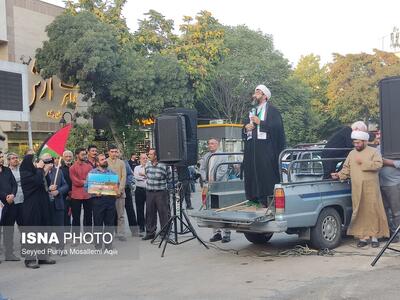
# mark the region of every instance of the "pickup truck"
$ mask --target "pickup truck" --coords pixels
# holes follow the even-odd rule
[[[323,180],[322,165],[324,160],[331,160],[342,161],[346,158],[328,158],[322,159],[320,155],[323,150],[335,150],[316,147],[303,149],[294,148],[284,150],[280,155],[280,171],[281,179],[280,183],[275,185],[274,195],[269,198],[267,207],[262,207],[253,203],[245,203],[244,183],[241,178],[225,181],[216,182],[211,180],[208,186],[208,191],[205,198],[205,209],[198,211],[193,211],[189,214],[195,218],[200,227],[219,228],[231,229],[244,234],[247,240],[256,244],[268,243],[274,233],[285,232],[289,234],[298,234],[299,238],[309,240],[311,245],[316,249],[335,248],[340,244],[344,231],[349,224],[352,212],[351,191],[350,181]],[[226,155],[230,157],[238,157],[244,153],[216,153],[215,155]],[[235,165],[241,164],[241,160],[222,163]],[[217,171],[218,165],[214,172],[214,178]]]

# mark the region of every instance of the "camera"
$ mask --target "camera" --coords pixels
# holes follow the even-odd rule
[[[45,159],[43,160],[44,164],[54,164],[54,159],[52,158],[47,158],[49,159]]]

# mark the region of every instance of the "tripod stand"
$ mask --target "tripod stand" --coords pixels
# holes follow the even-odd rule
[[[375,258],[371,264],[371,266],[374,266],[386,250],[387,249],[389,249],[393,251],[400,252],[400,250],[389,247],[393,240],[397,235],[400,231],[400,224],[395,231],[385,245],[381,250],[377,256]]]
[[[210,249],[201,239],[197,234],[187,214],[182,208],[182,203],[181,198],[179,204],[180,208],[180,212],[178,216],[177,213],[176,199],[175,182],[173,165],[171,165],[172,171],[172,191],[173,189],[172,197],[173,203],[172,214],[168,221],[156,235],[151,242],[152,244],[161,234],[161,241],[159,245],[159,249],[164,244],[162,252],[161,257],[164,257],[165,250],[168,243],[175,245],[179,245],[194,239],[197,239],[206,249]],[[182,241],[178,241],[178,235],[188,234],[186,233],[192,233],[192,236]],[[178,231],[178,221],[180,221],[180,231]],[[169,238],[172,231],[174,233],[173,238]]]

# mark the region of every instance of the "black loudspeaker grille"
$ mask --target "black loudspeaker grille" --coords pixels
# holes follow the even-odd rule
[[[379,87],[380,91],[380,101],[381,141],[382,153],[385,158],[396,159],[400,159],[400,138],[399,134],[400,126],[400,77],[392,77],[390,78],[386,78],[380,81]]]
[[[182,125],[181,129],[177,130],[176,127],[170,130],[175,131],[175,135],[180,135],[181,139],[179,140],[173,140],[178,143],[182,143],[181,148],[183,152],[181,161],[175,160],[174,162],[176,166],[185,166],[194,165],[197,163],[198,155],[197,127],[197,111],[192,109],[180,108],[172,108],[170,109],[166,109],[163,113],[159,118],[170,116],[179,116],[183,118]],[[163,131],[168,131],[166,135],[170,136],[172,135],[171,131],[156,125],[156,130],[159,129]],[[156,146],[158,150],[158,146],[161,152],[164,145],[157,142],[157,133],[156,135]],[[164,160],[164,162],[172,162],[170,161]]]
[[[174,163],[179,162],[185,159],[185,147],[184,142],[186,139],[185,137],[186,133],[184,129],[185,123],[184,117],[177,115],[165,115],[157,118],[156,123],[156,144],[158,160],[159,162]]]

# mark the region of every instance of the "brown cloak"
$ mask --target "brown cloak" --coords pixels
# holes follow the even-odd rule
[[[343,168],[339,173],[340,181],[351,177],[352,197],[352,206],[353,210],[351,223],[346,234],[352,235],[358,238],[363,238],[368,236],[380,238],[389,236],[389,231],[388,224],[381,196],[379,182],[379,170],[383,164],[382,158],[377,149],[367,146],[364,150],[360,151],[354,149],[349,154],[344,164]],[[355,161],[359,159],[363,162],[360,164]]]

